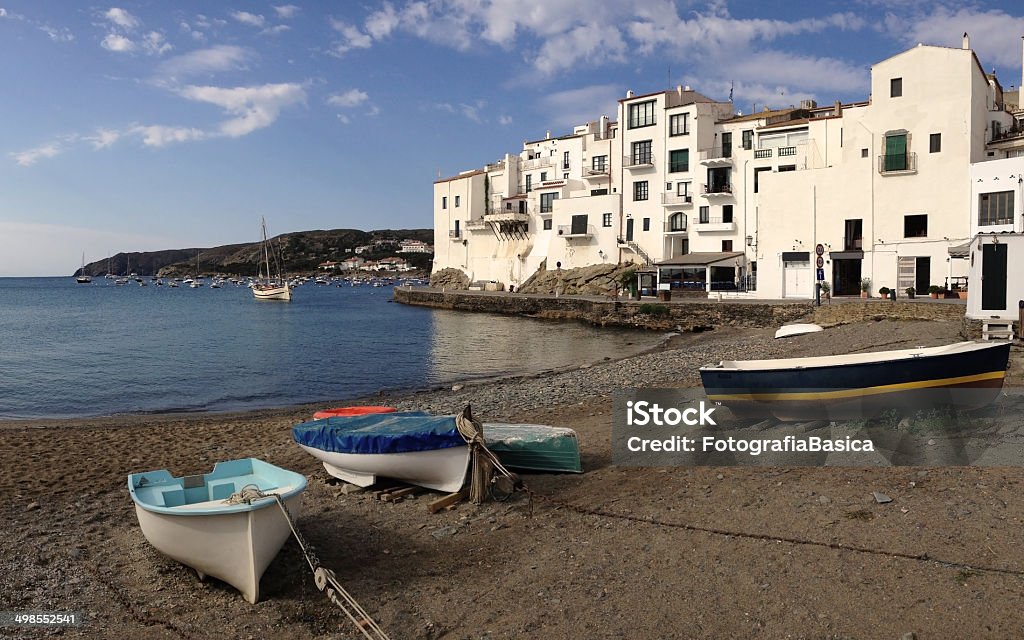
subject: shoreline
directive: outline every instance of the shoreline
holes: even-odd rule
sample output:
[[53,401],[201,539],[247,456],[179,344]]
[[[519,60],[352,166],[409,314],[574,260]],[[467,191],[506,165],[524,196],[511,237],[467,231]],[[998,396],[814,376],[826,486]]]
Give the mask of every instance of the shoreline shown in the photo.
[[[947,343],[959,339],[959,324],[931,322],[868,322],[778,341],[765,329],[670,337],[662,349],[570,371],[387,397],[397,407],[448,413],[470,404],[482,420],[541,423],[572,428],[579,434],[584,474],[523,474],[538,499],[531,504],[525,496],[429,514],[423,505],[441,495],[432,492],[391,504],[376,500],[372,491],[349,491],[327,476],[319,462],[293,443],[290,426],[309,417],[309,406],[220,414],[104,418],[45,424],[0,423],[0,490],[10,497],[0,508],[9,535],[0,538],[0,611],[76,610],[91,618],[87,626],[64,629],[63,637],[271,637],[296,640],[355,636],[346,618],[317,590],[295,541],[288,541],[261,581],[261,601],[254,606],[217,581],[198,582],[193,572],[161,555],[142,537],[124,481],[129,472],[166,468],[176,474],[208,472],[216,461],[252,456],[304,474],[309,481],[298,526],[323,561],[393,638],[555,637],[803,637],[944,636],[973,637],[981,628],[994,637],[1012,637],[1019,625],[1012,602],[1024,563],[1014,532],[1024,518],[1024,504],[1018,498],[1022,468],[617,467],[611,461],[611,392],[629,386],[692,386],[697,366],[722,357],[825,355],[889,343]],[[876,504],[873,490],[893,498],[891,504]],[[989,602],[989,608],[962,607],[965,600]],[[1024,440],[1024,430],[1004,437]]]

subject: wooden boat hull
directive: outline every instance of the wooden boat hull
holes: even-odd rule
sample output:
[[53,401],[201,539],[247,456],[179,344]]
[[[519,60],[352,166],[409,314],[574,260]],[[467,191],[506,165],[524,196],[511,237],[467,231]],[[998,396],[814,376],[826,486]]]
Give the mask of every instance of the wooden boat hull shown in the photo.
[[724,362],[717,366],[700,368],[702,381],[709,399],[723,404],[739,417],[775,417],[782,420],[851,420],[875,417],[889,410],[912,411],[941,407],[968,410],[985,407],[997,398],[1002,386],[1009,355],[1010,344],[961,343],[948,346],[825,358],[803,358],[772,361],[748,361]]
[[[129,489],[133,498],[140,527],[145,537],[158,551],[179,562],[196,570],[201,579],[212,576],[238,589],[247,601],[254,604],[259,598],[260,578],[291,534],[290,526],[273,497],[256,499],[250,504],[225,505],[225,497],[247,485],[255,485],[265,491],[280,494],[294,519],[301,514],[301,494],[306,485],[305,477],[255,459],[253,473],[226,477],[218,474],[218,468],[205,476],[173,478],[166,470],[129,475]],[[277,471],[268,475],[262,464]],[[232,461],[218,465],[239,463],[244,461]],[[212,496],[216,499],[204,500],[198,498]]]
[[582,473],[578,436],[573,429],[545,425],[525,424],[483,423],[483,432],[486,445],[506,467],[530,471]]
[[291,301],[291,289],[289,285],[279,286],[263,286],[257,285],[252,288],[254,298],[258,300],[266,300]]
[[461,490],[465,480],[470,458],[469,446],[450,447],[441,449],[395,453],[348,453],[327,451],[298,443],[300,447],[322,462],[325,469],[332,476],[362,487],[370,486],[376,482],[378,477],[392,478],[439,491],[454,492]]

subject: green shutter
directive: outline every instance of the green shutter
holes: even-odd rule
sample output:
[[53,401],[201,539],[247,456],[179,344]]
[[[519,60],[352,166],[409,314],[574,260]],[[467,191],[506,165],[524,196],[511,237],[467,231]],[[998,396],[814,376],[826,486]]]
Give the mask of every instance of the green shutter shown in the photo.
[[899,171],[907,169],[907,160],[906,135],[892,135],[886,137],[885,152],[885,162],[884,166],[886,171]]

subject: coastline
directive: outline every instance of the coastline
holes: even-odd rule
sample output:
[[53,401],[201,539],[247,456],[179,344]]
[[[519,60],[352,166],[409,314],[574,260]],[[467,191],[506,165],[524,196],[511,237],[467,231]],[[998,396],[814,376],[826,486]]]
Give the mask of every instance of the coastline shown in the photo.
[[[312,405],[231,413],[118,416],[77,420],[0,422],[0,487],[10,498],[0,509],[10,533],[1,540],[0,610],[79,610],[94,619],[85,627],[65,629],[64,637],[278,637],[289,639],[352,635],[348,622],[316,589],[294,542],[288,542],[263,579],[264,600],[252,607],[222,584],[197,582],[193,573],[153,551],[140,533],[124,483],[127,472],[166,467],[179,474],[208,471],[214,461],[253,455],[310,477],[299,526],[327,565],[394,638],[589,637],[619,633],[639,637],[837,636],[968,635],[987,626],[992,636],[1012,636],[1017,625],[1011,601],[1017,574],[970,570],[942,562],[1017,570],[1024,564],[1013,533],[1024,518],[1024,507],[1016,497],[1024,469],[938,468],[618,468],[610,463],[611,391],[628,386],[694,386],[697,366],[723,358],[814,355],[956,341],[961,328],[954,323],[882,322],[847,325],[779,342],[765,329],[734,329],[672,337],[661,347],[618,360],[560,371],[366,399],[407,408],[449,413],[471,402],[477,417],[572,427],[579,432],[585,473],[578,476],[531,474],[525,478],[535,491],[574,508],[536,501],[531,508],[524,497],[428,515],[422,497],[393,504],[376,501],[370,492],[344,494],[313,458],[291,443],[290,427],[311,414]],[[684,523],[742,534],[764,533],[790,542],[721,535],[676,526]],[[870,492],[881,491],[897,500],[893,505],[875,505]],[[876,555],[795,540],[880,550]],[[924,552],[943,562],[893,557]],[[989,602],[989,608],[962,607],[965,599]],[[597,510],[606,515],[588,515],[572,509]]]

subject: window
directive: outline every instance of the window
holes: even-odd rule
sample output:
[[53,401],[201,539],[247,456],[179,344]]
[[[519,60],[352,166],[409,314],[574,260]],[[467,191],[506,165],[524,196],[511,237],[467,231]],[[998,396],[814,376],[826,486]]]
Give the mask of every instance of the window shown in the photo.
[[862,148],[861,151],[861,158],[865,158],[869,157],[869,149],[867,148]]
[[593,196],[607,195],[608,193],[608,189],[606,188],[602,188],[600,189],[593,189],[590,191],[590,195]]
[[685,172],[689,171],[689,156],[688,149],[670,150],[669,165],[669,172]]
[[460,220],[455,220],[454,223],[454,233],[455,237],[460,237]]
[[540,213],[551,213],[553,210],[553,204],[554,200],[558,199],[559,194],[555,192],[550,193],[542,193],[540,196]]
[[447,197],[442,197],[442,201],[441,208],[443,209],[447,209]]
[[562,170],[567,170],[570,168],[569,155],[569,151],[565,151],[563,154]]
[[709,206],[701,206],[699,209],[699,223],[703,224],[707,224],[710,220],[709,210]]
[[563,179],[566,180],[569,178],[569,173],[563,173]]
[[742,133],[742,146],[744,150],[751,150],[753,145],[753,130],[743,130]]
[[547,218],[542,221],[543,229],[544,230],[551,230],[552,228],[552,220],[551,218]]
[[733,240],[722,240],[721,242],[722,252],[733,252]]
[[588,231],[588,214],[578,214],[571,217],[571,225],[570,230],[572,234],[579,235],[586,234]]
[[681,231],[686,231],[686,215],[682,212],[671,215],[669,222],[670,231],[678,232]]
[[607,155],[601,155],[599,156],[594,156],[592,159],[592,170],[596,172],[607,172]]
[[628,128],[631,129],[654,125],[655,123],[655,100],[628,105]]
[[783,165],[778,167],[778,172],[788,172],[797,170],[795,165]]
[[532,191],[532,177],[531,173],[526,175],[525,188],[525,192],[528,193]]
[[722,145],[721,152],[723,158],[730,158],[732,150],[732,132],[722,132]]
[[650,218],[648,217],[644,217],[642,223],[642,230],[645,231],[649,231],[650,229]]
[[759,177],[761,173],[768,172],[772,171],[770,167],[760,167],[754,169],[754,181],[753,192],[758,194],[759,190]]
[[917,214],[913,215],[908,215],[904,216],[904,238],[923,237],[927,237],[927,214]]
[[979,194],[979,226],[984,226],[1006,224],[1013,224],[1014,195],[1013,191]]
[[685,135],[689,134],[689,113],[684,113],[682,114],[673,115],[670,117],[669,128],[669,135],[674,136]]
[[652,164],[652,151],[651,149],[652,141],[647,140],[632,143],[632,165],[641,165]]
[[689,192],[690,182],[679,182],[676,186],[676,194],[680,196],[688,196]]
[[890,81],[890,97],[902,97],[902,78],[892,78]]
[[941,133],[934,133],[930,134],[929,145],[929,149],[930,153],[936,153],[941,152]]
[[724,205],[722,209],[722,223],[733,223],[733,205]]
[[858,251],[863,249],[863,224],[862,219],[846,219],[844,227],[844,242],[843,247],[845,251]]
[[541,172],[540,175],[540,182],[544,182],[547,181],[547,172]]
[[884,171],[904,171],[908,169],[907,138],[906,133],[899,133],[886,135],[885,140]]
[[633,201],[644,201],[648,200],[648,181],[638,181],[633,183]]
[[602,227],[612,227],[612,213],[603,213],[602,216]]
[[459,207],[460,205],[460,196],[458,195],[457,194],[454,198],[454,207]]

